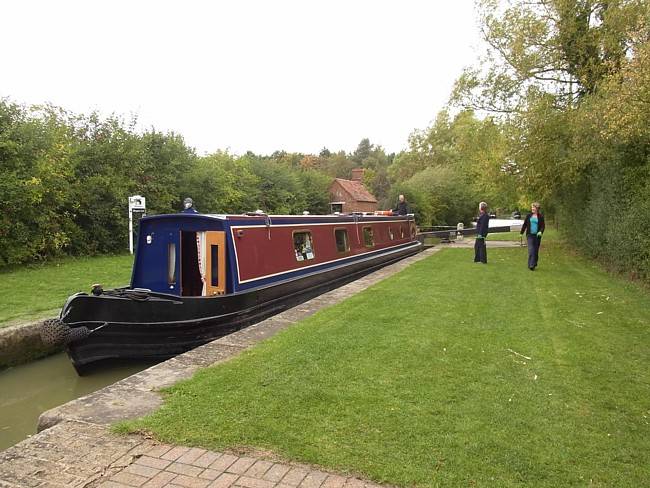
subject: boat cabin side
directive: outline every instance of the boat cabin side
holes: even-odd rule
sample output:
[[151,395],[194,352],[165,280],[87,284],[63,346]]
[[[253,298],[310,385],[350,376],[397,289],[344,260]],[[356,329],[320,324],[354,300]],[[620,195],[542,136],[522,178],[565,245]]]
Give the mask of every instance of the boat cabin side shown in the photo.
[[233,217],[230,221],[230,240],[234,250],[231,268],[238,290],[250,289],[329,270],[336,267],[349,265],[367,258],[398,251],[414,242],[416,230],[413,218],[406,217],[331,215],[327,216],[272,216],[267,220],[254,219],[244,220]]
[[412,217],[298,216],[219,216],[199,214],[176,214],[143,218],[141,224],[131,284],[132,288],[146,288],[156,292],[185,296],[211,296],[242,291],[352,263],[373,255],[394,252],[414,242],[416,230]]

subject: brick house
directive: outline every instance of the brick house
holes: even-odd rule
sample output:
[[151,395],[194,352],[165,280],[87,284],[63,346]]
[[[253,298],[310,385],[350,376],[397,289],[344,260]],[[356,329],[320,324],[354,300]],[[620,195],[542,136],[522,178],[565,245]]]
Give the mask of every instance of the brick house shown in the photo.
[[330,186],[329,190],[330,198],[330,206],[331,212],[349,213],[354,212],[375,212],[378,208],[378,201],[365,187],[362,182],[364,170],[362,168],[352,169],[352,180],[336,178]]

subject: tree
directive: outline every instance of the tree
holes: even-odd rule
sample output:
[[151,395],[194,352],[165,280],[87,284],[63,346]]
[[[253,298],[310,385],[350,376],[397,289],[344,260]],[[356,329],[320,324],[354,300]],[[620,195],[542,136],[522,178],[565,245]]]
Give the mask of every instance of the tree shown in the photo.
[[[647,1],[637,0],[515,0],[509,2],[481,1],[482,25],[488,48],[480,68],[468,69],[457,82],[452,100],[457,106],[478,108],[493,114],[506,144],[500,143],[487,152],[504,155],[504,173],[513,177],[499,180],[496,189],[504,189],[506,183],[515,185],[521,198],[541,200],[547,214],[555,217],[562,230],[570,231],[573,243],[589,255],[600,259],[616,269],[629,271],[645,279],[650,279],[650,230],[638,224],[650,210],[647,196],[650,192],[650,139],[646,133],[650,116],[650,54],[650,34]],[[489,141],[476,139],[486,149]]]
[[258,208],[260,179],[253,171],[251,164],[252,159],[248,154],[238,159],[224,151],[218,151],[210,155],[199,158],[193,166],[181,176],[177,197],[179,202],[186,197],[192,197],[196,207],[200,212],[209,213],[241,213],[247,211],[252,211]]
[[599,82],[606,76],[615,71],[631,52],[630,33],[638,28],[646,8],[644,0],[513,0],[505,3],[494,0],[479,0],[479,8],[483,37],[488,47],[478,68],[467,69],[457,81],[452,99],[460,105],[493,112],[516,113],[526,109],[530,102],[529,97],[536,99],[542,94],[553,95],[554,103],[562,107],[570,107],[586,94],[594,93]]
[[351,158],[355,163],[360,164],[370,155],[372,150],[372,146],[368,138],[363,138],[360,142],[356,149],[352,155]]
[[494,207],[509,209],[517,207],[519,183],[522,178],[519,169],[512,161],[509,142],[509,135],[504,126],[490,116],[480,121],[470,109],[462,111],[452,118],[447,111],[443,110],[438,115],[430,129],[415,131],[409,138],[409,150],[398,155],[388,170],[388,175],[393,186],[399,186],[431,168],[439,168],[435,171],[427,173],[430,181],[443,168],[450,168],[454,175],[454,182],[466,188],[476,201],[487,200]]
[[0,99],[0,194],[0,265],[13,264],[45,257],[62,253],[70,243],[73,227],[67,205],[70,195],[69,190],[73,181],[72,170],[69,159],[70,148],[67,142],[70,136],[70,130],[66,123],[68,115],[57,107],[45,106],[28,108]]

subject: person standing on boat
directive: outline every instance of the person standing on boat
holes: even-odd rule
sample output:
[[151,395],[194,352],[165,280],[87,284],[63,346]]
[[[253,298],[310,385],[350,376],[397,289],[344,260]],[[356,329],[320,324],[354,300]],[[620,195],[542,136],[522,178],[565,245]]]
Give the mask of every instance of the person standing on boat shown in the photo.
[[398,200],[396,208],[392,211],[398,215],[408,215],[409,211],[408,205],[403,194],[400,194]]
[[184,208],[182,212],[185,213],[197,213],[199,212],[195,209],[194,204],[192,198],[189,197],[184,199]]
[[477,222],[477,235],[474,248],[475,252],[474,263],[479,263],[487,264],[487,252],[485,240],[489,231],[489,216],[487,212],[487,202],[480,202],[479,207],[479,216]]
[[528,268],[533,272],[537,266],[539,255],[539,249],[543,233],[545,230],[545,222],[543,214],[540,211],[540,205],[537,201],[531,204],[531,212],[527,215],[521,228],[520,234],[522,235],[526,232],[528,251]]

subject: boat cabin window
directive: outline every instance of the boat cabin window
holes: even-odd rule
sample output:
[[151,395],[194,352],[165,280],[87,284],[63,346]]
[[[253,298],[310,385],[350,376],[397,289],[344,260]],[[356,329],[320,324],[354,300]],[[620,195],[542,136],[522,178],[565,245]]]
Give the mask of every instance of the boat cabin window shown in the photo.
[[403,226],[400,226],[400,237],[403,239],[405,237],[405,233],[404,228]]
[[374,245],[374,238],[373,229],[370,227],[363,227],[363,233],[364,245],[367,247],[373,247]]
[[393,231],[391,227],[389,227],[388,230],[389,239],[392,240],[394,240],[394,235]]
[[168,284],[172,285],[176,283],[176,243],[168,243],[168,270],[167,274],[168,278]]
[[410,226],[410,228],[411,238],[415,238],[417,231],[415,223],[412,222]]
[[340,253],[344,253],[350,250],[347,231],[346,229],[335,229],[335,238],[337,250]]
[[313,246],[313,242],[311,232],[296,232],[293,234],[294,250],[297,261],[302,261],[314,259],[315,257]]

